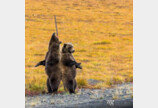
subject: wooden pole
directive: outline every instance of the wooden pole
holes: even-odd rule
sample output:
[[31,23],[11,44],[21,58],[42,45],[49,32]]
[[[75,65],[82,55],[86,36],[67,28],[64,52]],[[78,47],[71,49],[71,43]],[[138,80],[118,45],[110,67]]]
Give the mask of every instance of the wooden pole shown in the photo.
[[55,22],[56,33],[58,37],[58,31],[57,27],[56,16],[54,16]]

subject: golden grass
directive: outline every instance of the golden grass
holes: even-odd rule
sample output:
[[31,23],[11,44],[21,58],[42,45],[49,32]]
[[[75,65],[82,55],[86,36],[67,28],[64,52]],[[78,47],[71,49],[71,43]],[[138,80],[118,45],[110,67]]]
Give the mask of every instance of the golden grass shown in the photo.
[[91,87],[87,83],[85,79],[94,79],[103,81],[103,83],[95,85],[91,88],[96,88],[107,87],[118,83],[129,82],[133,82],[133,1],[131,0],[25,0],[26,7],[25,12],[25,57],[25,68],[26,66],[25,75],[25,86],[26,90],[31,91],[36,91],[41,92],[46,91],[46,79],[47,77],[44,70],[42,66],[35,68],[34,65],[40,61],[44,59],[48,47],[48,43],[52,33],[55,32],[54,19],[54,15],[58,16],[57,17],[59,36],[60,40],[64,43],[69,42],[73,43],[76,51],[74,54],[74,56],[77,61],[82,63],[83,69],[78,71],[77,76],[77,80],[79,87]]

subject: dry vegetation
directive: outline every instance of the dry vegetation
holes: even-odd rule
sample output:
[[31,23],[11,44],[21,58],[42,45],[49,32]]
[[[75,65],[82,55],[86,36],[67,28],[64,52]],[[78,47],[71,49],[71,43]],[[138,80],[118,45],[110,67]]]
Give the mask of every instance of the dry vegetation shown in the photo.
[[[46,91],[46,79],[47,77],[44,70],[44,67],[42,66],[35,68],[34,65],[41,60],[43,60],[48,47],[48,43],[52,33],[55,32],[54,21],[54,15],[57,15],[58,28],[60,40],[64,43],[69,42],[73,43],[76,51],[74,55],[77,61],[82,63],[83,69],[78,71],[77,75],[78,87],[98,88],[107,87],[112,86],[110,85],[126,82],[133,82],[133,0],[26,0],[25,23],[25,30],[26,34],[25,39],[25,55],[26,53],[25,64],[26,68],[25,73],[25,83],[26,91],[37,92],[42,92]],[[93,79],[100,80],[103,82],[93,86],[89,86],[86,79]],[[59,90],[62,90],[62,84]]]

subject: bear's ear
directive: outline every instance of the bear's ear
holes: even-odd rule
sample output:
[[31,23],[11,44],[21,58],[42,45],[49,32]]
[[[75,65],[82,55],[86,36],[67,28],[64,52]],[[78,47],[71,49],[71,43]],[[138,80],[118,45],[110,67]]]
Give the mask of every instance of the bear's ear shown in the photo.
[[66,53],[66,45],[65,42],[62,48],[62,52],[65,53]]

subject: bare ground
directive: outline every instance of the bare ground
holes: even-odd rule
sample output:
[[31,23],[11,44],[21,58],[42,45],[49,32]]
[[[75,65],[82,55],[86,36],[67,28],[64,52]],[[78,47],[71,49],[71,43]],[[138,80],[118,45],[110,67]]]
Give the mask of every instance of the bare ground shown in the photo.
[[80,108],[108,108],[123,107],[132,108],[133,106],[133,84],[131,83],[125,83],[127,84],[116,85],[112,88],[108,89],[82,89],[78,90],[76,94],[70,94],[66,93],[53,95],[43,94],[35,96],[26,96],[25,99],[25,107],[28,108],[71,108],[75,107]]

